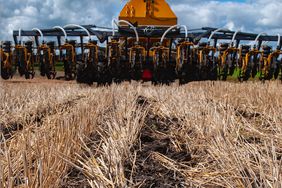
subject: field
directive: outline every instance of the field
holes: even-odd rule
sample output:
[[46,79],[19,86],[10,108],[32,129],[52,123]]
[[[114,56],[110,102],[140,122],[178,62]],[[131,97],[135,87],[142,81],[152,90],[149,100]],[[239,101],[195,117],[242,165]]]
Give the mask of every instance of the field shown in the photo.
[[79,85],[73,82],[33,80],[28,82],[17,79],[10,81],[0,81],[0,128],[2,133],[0,137],[0,187],[185,187],[265,187],[282,188],[282,100],[281,83],[273,81],[263,84],[259,82],[236,83],[224,82],[194,82],[181,87],[176,84],[169,86],[153,86],[149,84],[131,83],[125,83],[108,87],[100,87]]

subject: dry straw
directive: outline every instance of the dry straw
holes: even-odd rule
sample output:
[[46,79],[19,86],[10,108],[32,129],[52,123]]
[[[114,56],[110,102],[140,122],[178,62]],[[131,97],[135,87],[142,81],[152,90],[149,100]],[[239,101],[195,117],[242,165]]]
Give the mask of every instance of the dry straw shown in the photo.
[[279,82],[259,83],[244,83],[202,82],[193,83],[180,87],[175,85],[169,86],[155,86],[136,84],[124,84],[101,88],[74,85],[65,83],[59,84],[45,84],[29,85],[1,84],[0,105],[0,124],[1,128],[0,151],[0,187],[269,187],[278,188],[282,187],[281,159],[282,155],[282,99],[281,86]]

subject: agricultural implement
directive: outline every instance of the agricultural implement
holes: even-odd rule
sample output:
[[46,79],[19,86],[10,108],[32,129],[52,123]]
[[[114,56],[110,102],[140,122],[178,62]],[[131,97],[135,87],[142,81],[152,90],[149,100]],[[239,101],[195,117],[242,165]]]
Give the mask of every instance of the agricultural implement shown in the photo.
[[49,79],[53,79],[56,77],[55,62],[55,42],[53,41],[51,41],[46,43],[44,41],[37,49],[37,57],[36,55],[37,61],[38,66],[39,64],[40,75],[44,77],[45,76]]
[[[90,84],[97,83],[102,85],[134,80],[141,81],[150,81],[155,84],[169,84],[178,79],[181,85],[192,81],[211,80],[227,80],[234,77],[240,81],[246,81],[252,78],[258,78],[262,80],[281,79],[281,35],[268,35],[264,33],[257,34],[238,31],[233,31],[223,28],[212,28],[208,27],[197,29],[191,29],[184,25],[179,25],[175,14],[164,0],[130,0],[121,11],[118,20],[112,20],[112,28],[102,27],[94,25],[80,25],[70,24],[63,27],[58,26],[48,29],[19,30],[13,32],[15,46],[8,42],[1,43],[1,74],[3,79],[12,78],[16,69],[28,79],[35,76],[34,66],[38,65],[41,76],[45,76],[49,79],[54,79],[56,75],[56,64],[62,64],[64,68],[64,77],[67,81],[76,79],[78,83],[85,83]],[[22,42],[22,37],[34,37],[33,41]],[[47,39],[56,37],[57,42]],[[272,42],[278,45],[267,45]]]
[[12,57],[11,42],[7,41],[9,42],[5,42],[1,43],[0,50],[1,69],[1,77],[6,80],[10,78],[12,78],[14,70],[13,71]]
[[20,42],[20,44],[15,45],[13,53],[13,57],[12,59],[15,65],[18,69],[20,76],[25,76],[26,80],[27,79],[33,78],[35,74],[34,69],[34,63],[33,46],[33,42],[31,41],[30,41],[25,42],[23,46]]

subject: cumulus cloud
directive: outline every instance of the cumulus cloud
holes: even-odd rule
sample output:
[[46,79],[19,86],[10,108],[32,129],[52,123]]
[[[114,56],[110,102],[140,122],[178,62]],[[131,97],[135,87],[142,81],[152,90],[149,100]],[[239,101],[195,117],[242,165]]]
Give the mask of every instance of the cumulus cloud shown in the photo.
[[[113,17],[117,17],[125,2],[120,0],[68,0],[47,0],[43,1],[37,0],[24,0],[20,1],[16,0],[0,0],[0,40],[12,40],[12,31],[19,28],[26,29],[30,29],[34,27],[45,28],[49,28],[58,25],[65,25],[70,23],[83,24],[94,24],[102,26],[110,26],[110,22]],[[234,30],[238,29],[250,32],[260,32],[265,31],[272,34],[278,32],[282,33],[282,26],[280,20],[282,20],[282,0],[243,0],[231,1],[225,0],[221,1],[217,0],[212,1],[206,0],[167,0],[179,18],[179,23],[185,24],[191,28],[198,28],[207,26],[214,27],[225,27]]]
[[0,0],[0,40],[12,40],[12,31],[21,28],[25,30],[32,29],[33,27],[46,28],[50,28],[56,25],[60,25],[63,26],[70,23],[79,24],[94,24],[104,26],[110,26],[111,20],[114,16],[117,16],[119,11],[122,7],[124,3],[118,0],[79,0],[81,1],[73,0],[47,0],[43,1],[35,0],[25,0],[21,1],[15,0]]
[[173,3],[172,7],[178,15],[180,22],[189,26],[193,28],[198,27],[206,26],[219,27],[226,27],[234,30],[239,29],[250,32],[265,32],[272,33],[277,32],[282,32],[282,25],[280,20],[282,19],[282,1],[272,0],[241,1],[203,1],[197,2],[193,0],[190,2],[181,1],[181,3]]

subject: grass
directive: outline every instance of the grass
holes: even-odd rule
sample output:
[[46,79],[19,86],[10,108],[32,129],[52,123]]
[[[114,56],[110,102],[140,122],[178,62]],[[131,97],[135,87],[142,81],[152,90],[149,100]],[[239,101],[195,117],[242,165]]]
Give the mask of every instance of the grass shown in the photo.
[[280,82],[271,81],[264,84],[257,82],[236,83],[218,82],[197,82],[182,86],[154,86],[135,83],[130,84],[126,83],[98,88],[66,83],[57,84],[53,83],[23,84],[18,84],[7,82],[1,82],[0,107],[2,137],[0,139],[0,187],[271,187],[280,188],[282,180],[281,164],[282,150],[282,96]]

